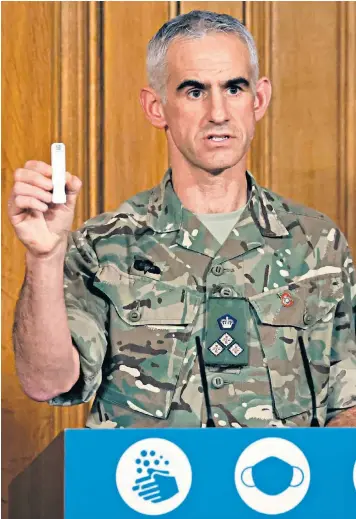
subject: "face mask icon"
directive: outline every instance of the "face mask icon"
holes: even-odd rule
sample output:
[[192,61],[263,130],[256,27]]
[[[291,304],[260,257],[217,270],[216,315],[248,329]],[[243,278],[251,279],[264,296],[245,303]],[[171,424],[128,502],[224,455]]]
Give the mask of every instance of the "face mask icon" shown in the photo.
[[276,437],[268,437],[256,441],[245,448],[240,455],[235,466],[235,481],[236,489],[240,497],[248,507],[260,513],[274,515],[285,513],[298,506],[307,494],[310,483],[310,469],[308,461],[301,449],[290,441]]
[[264,493],[272,496],[277,495],[286,490],[287,488],[300,486],[304,480],[304,473],[299,467],[291,465],[283,460],[275,456],[271,456],[251,466],[247,467],[241,472],[241,480],[244,485],[251,488],[255,487]]

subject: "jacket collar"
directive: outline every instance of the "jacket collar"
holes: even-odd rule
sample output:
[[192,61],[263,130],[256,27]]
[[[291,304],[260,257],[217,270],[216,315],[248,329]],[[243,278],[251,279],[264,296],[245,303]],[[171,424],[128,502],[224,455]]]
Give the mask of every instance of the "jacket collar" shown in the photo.
[[160,184],[153,188],[150,196],[148,206],[147,225],[152,228],[155,232],[163,233],[175,231],[179,230],[181,226],[183,206],[174,191],[172,182],[171,169],[168,169],[163,178]]
[[[180,230],[183,218],[183,212],[194,214],[183,207],[173,188],[171,170],[168,169],[159,185],[152,189],[148,206],[147,225],[157,232],[165,233]],[[267,190],[258,185],[252,174],[247,171],[246,174],[249,190],[249,199],[245,210],[241,216],[241,220],[246,216],[245,212],[249,212],[253,220],[259,228],[262,235],[270,237],[280,237],[289,235],[289,233],[278,216],[277,211],[283,208],[281,202]]]

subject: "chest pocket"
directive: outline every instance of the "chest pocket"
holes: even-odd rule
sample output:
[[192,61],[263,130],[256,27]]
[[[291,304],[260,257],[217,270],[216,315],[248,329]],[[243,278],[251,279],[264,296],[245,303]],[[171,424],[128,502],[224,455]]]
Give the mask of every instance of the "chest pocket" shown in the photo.
[[288,418],[312,409],[311,391],[308,382],[301,349],[304,345],[312,379],[313,388],[316,395],[316,406],[326,408],[330,366],[330,352],[331,348],[334,316],[338,302],[342,299],[343,285],[340,277],[331,275],[306,279],[254,297],[250,301],[255,311],[256,319],[256,329],[267,366],[275,411],[279,419]]
[[98,394],[103,399],[118,406],[128,407],[135,411],[159,418],[165,419],[169,414],[171,403],[185,356],[186,350],[200,302],[200,296],[183,286],[179,288],[142,276],[134,276],[123,273],[114,266],[105,266],[97,275],[93,285],[108,297],[111,303],[110,330],[110,354],[103,369],[103,382]]

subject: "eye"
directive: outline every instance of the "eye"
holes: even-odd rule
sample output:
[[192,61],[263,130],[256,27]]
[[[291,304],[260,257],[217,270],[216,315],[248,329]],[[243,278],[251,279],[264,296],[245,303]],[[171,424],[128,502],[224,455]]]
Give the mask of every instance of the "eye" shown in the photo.
[[190,90],[188,93],[188,97],[190,97],[194,99],[199,99],[201,97],[202,91],[198,89],[193,89],[195,90]]
[[238,86],[236,85],[237,86],[232,86],[228,88],[228,92],[232,95],[236,95],[243,90]]

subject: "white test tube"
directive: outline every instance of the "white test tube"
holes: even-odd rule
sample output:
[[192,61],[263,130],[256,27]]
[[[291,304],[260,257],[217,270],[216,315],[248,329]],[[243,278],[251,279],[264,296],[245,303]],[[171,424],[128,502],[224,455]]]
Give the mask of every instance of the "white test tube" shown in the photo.
[[51,146],[51,155],[52,175],[53,187],[52,202],[56,204],[66,204],[65,183],[65,174],[66,170],[65,157],[65,145],[62,143],[53,143]]

